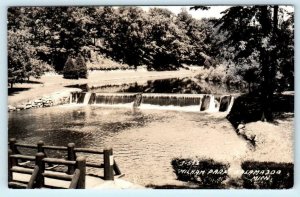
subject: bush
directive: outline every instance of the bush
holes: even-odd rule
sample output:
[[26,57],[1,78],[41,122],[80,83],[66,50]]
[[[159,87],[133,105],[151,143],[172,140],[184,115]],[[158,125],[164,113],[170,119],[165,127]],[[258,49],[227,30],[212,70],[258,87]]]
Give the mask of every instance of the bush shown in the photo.
[[[251,94],[245,94],[240,96],[236,98],[230,112],[226,117],[236,129],[241,122],[246,123],[260,121],[262,118],[263,110],[262,112],[263,106],[262,101],[260,95],[253,93]],[[294,96],[292,95],[274,95],[274,97],[271,103],[271,108],[273,112],[277,112],[281,114],[285,112],[294,112]]]
[[87,62],[87,69],[92,71],[95,70],[102,70],[106,71],[119,70],[126,70],[130,69],[130,66],[126,64],[114,61],[106,57],[95,53],[96,52],[91,52],[92,56],[91,61],[89,62]]
[[75,61],[75,63],[78,69],[79,77],[80,78],[87,78],[88,74],[87,70],[87,66],[83,57],[81,54],[79,54]]
[[64,78],[69,79],[78,79],[79,77],[78,67],[77,66],[71,57],[68,57],[68,58],[64,66],[63,73]]
[[84,59],[82,55],[80,54],[79,54],[75,61],[70,57],[69,56],[64,66],[63,72],[64,78],[70,79],[87,78],[88,76],[87,67]]

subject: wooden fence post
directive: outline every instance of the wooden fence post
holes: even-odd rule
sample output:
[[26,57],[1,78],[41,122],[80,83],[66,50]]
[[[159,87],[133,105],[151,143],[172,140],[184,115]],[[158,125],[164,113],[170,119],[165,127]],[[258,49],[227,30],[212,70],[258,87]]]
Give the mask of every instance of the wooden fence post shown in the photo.
[[[67,150],[68,154],[67,159],[71,161],[75,161],[76,159],[75,147],[75,143],[68,143]],[[68,166],[68,172],[66,173],[71,174],[73,174],[75,170],[75,167],[73,166]]]
[[[10,138],[9,142],[10,150],[13,152],[10,154],[18,154],[19,152],[17,149],[16,145],[15,145],[17,141],[16,140],[15,138]],[[13,166],[19,165],[18,164],[18,159],[11,159],[12,165]]]
[[45,157],[44,153],[40,152],[39,151],[36,155],[36,164],[39,168],[39,170],[37,174],[36,183],[36,187],[39,188],[43,187],[44,185],[44,178],[43,174],[45,169],[45,165],[43,161],[44,157]]
[[43,149],[44,143],[43,141],[38,141],[37,146],[37,152],[43,152],[45,155],[44,151],[44,147]]
[[[44,157],[47,157],[47,155],[43,146],[44,146],[44,142],[42,141],[38,141],[37,146],[37,152],[40,152],[44,153]],[[54,165],[52,164],[48,164],[49,167]]]
[[17,149],[15,145],[17,141],[16,140],[15,138],[10,138],[9,143],[11,151],[12,149],[12,154],[17,154],[18,153]]
[[86,176],[86,158],[81,156],[76,159],[76,167],[80,170],[80,174],[77,185],[77,189],[85,189],[86,181],[85,182]]
[[10,148],[8,151],[8,182],[11,182],[13,179],[13,174],[11,170],[12,166],[12,158],[9,156],[12,155],[12,151]]
[[105,148],[104,151],[104,180],[114,180],[113,167],[114,161],[113,156],[113,152],[112,148]]

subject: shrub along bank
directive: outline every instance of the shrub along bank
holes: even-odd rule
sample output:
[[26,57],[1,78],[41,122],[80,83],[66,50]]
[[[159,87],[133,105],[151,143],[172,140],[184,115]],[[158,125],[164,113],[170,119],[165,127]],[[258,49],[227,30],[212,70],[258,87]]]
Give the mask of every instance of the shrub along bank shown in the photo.
[[88,76],[87,67],[84,59],[82,55],[80,53],[75,60],[69,56],[66,62],[63,70],[63,74],[64,78],[69,79],[87,78]]

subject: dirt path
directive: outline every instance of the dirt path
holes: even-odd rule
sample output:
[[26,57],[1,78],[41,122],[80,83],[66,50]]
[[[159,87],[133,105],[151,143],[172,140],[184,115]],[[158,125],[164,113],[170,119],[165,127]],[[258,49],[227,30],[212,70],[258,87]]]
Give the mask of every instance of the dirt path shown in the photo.
[[16,105],[22,103],[27,102],[34,99],[52,94],[56,92],[62,91],[66,89],[66,86],[80,84],[87,84],[87,83],[91,86],[96,86],[107,85],[111,84],[120,85],[126,83],[132,83],[136,82],[140,83],[147,82],[147,80],[165,79],[169,78],[182,77],[193,77],[198,73],[194,70],[185,70],[183,69],[178,71],[162,71],[164,72],[153,71],[149,72],[144,70],[140,70],[134,71],[135,70],[123,71],[95,71],[89,73],[89,78],[87,79],[72,80],[63,78],[62,75],[46,75],[41,77],[41,79],[34,80],[35,83],[31,83],[17,84],[13,87],[18,88],[26,88],[26,90],[14,92],[8,96],[8,105]]

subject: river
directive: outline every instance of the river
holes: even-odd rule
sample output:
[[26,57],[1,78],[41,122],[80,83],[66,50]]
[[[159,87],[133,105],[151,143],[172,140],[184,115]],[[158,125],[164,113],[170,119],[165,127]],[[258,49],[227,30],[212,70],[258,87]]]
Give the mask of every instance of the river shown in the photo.
[[[95,105],[69,104],[60,106],[45,108],[32,109],[20,111],[10,112],[8,121],[9,137],[15,137],[19,142],[29,144],[34,144],[42,140],[48,145],[66,146],[70,142],[74,142],[77,147],[84,147],[101,150],[107,146],[113,147],[114,155],[117,162],[121,170],[125,175],[124,179],[140,185],[146,186],[150,184],[158,185],[171,184],[184,184],[183,182],[176,180],[176,176],[172,169],[171,162],[173,158],[211,158],[217,161],[233,163],[232,161],[237,160],[244,155],[248,148],[246,142],[237,136],[231,125],[226,119],[224,113],[186,112],[181,111],[157,110],[150,109],[134,110],[130,108],[119,108],[103,107]],[[97,170],[90,170],[87,172],[98,174]],[[99,160],[90,156],[89,160],[94,161]]]

